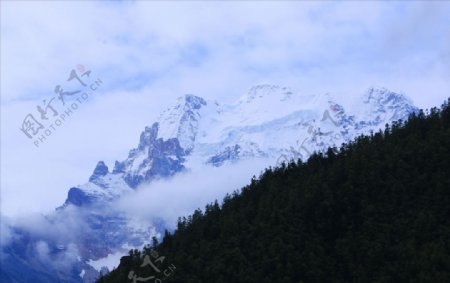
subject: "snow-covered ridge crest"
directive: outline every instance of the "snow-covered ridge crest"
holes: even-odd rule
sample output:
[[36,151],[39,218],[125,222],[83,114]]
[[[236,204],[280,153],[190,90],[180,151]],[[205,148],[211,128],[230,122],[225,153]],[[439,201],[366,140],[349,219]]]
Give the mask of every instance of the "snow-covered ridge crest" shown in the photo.
[[162,112],[158,119],[158,122],[160,126],[159,137],[167,140],[171,138],[178,138],[181,147],[188,151],[193,149],[196,135],[197,134],[199,119],[201,118],[200,109],[206,106],[207,102],[202,98],[191,94],[187,94],[183,97],[179,97],[176,105]]
[[293,93],[289,88],[285,87],[281,87],[277,85],[265,84],[259,84],[261,85],[256,85],[250,88],[247,94],[241,96],[235,104],[242,104],[251,103],[257,99],[262,99],[266,98],[271,97],[272,100],[286,100],[290,98],[293,94]]
[[[261,84],[250,88],[248,92],[231,105],[221,105],[217,102],[212,102],[191,94],[187,94],[179,98],[174,106],[162,111],[157,121],[143,131],[140,137],[138,146],[130,151],[126,160],[116,163],[111,174],[104,163],[98,164],[87,185],[76,187],[89,194],[90,190],[99,196],[98,190],[109,191],[105,195],[109,199],[121,195],[111,191],[119,182],[119,178],[130,188],[134,189],[142,183],[170,176],[194,166],[191,161],[196,160],[215,166],[244,159],[261,157],[277,159],[280,155],[303,151],[295,157],[305,159],[314,151],[323,150],[331,146],[339,146],[359,135],[382,128],[388,123],[401,119],[406,120],[409,115],[417,109],[405,95],[396,93],[383,88],[372,87],[362,94],[356,109],[346,109],[328,94],[309,96],[298,94],[288,88],[275,85]],[[106,184],[109,179],[114,180],[114,186]]]

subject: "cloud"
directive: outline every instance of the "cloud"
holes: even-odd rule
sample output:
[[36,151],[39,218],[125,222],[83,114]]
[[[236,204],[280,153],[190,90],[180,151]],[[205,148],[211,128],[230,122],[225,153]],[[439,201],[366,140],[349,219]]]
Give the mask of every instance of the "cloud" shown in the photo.
[[1,230],[0,237],[0,248],[4,248],[3,247],[8,245],[13,239],[14,238],[14,234],[9,223],[9,219],[2,216],[0,216],[0,232]]
[[[40,278],[33,278],[41,280],[51,274],[64,281],[70,276],[74,266],[79,264],[80,254],[76,244],[76,240],[85,233],[89,233],[89,229],[83,222],[82,214],[67,210],[58,215],[46,216],[35,214],[29,214],[24,217],[13,219],[1,216],[1,232],[0,260],[5,268],[2,275],[11,276],[18,280],[25,280],[39,274]],[[18,271],[26,272],[24,274],[14,273]]]
[[19,217],[12,218],[2,216],[2,228],[9,232],[9,240],[10,240],[18,236],[31,236],[32,241],[39,239],[46,242],[50,242],[54,244],[67,245],[78,241],[82,235],[89,234],[91,230],[86,222],[88,218],[86,216],[89,212],[73,207],[67,207],[66,209],[58,211],[58,213],[53,213],[45,215],[36,213],[25,214]]
[[230,194],[250,183],[251,175],[259,176],[261,172],[271,164],[273,160],[263,159],[258,159],[254,160],[250,160],[224,165],[220,167],[213,167],[204,165],[200,166],[195,166],[193,170],[179,174],[167,180],[154,181],[149,184],[143,185],[133,192],[123,197],[118,201],[117,206],[118,210],[132,218],[142,219],[148,221],[156,220],[165,222],[166,227],[175,228],[178,217],[191,215],[195,209],[201,209],[204,211],[205,205],[216,200],[221,203],[226,194]]
[[[76,1],[68,2],[2,1],[1,6],[1,149],[1,182],[2,214],[12,215],[50,210],[62,203],[69,187],[86,181],[97,161],[105,160],[109,166],[117,159],[123,159],[130,148],[136,144],[140,131],[154,121],[161,109],[167,107],[180,95],[191,93],[226,103],[234,101],[251,86],[258,83],[270,83],[288,86],[307,94],[332,93],[337,99],[358,96],[373,84],[404,92],[420,107],[439,105],[450,92],[448,18],[450,3],[444,2],[423,3],[345,2],[238,2],[154,2],[150,1],[118,2]],[[25,115],[31,112],[36,113],[36,105],[52,97],[55,86],[66,81],[70,71],[78,64],[83,64],[105,82],[99,94],[88,101],[37,150],[18,129]]]

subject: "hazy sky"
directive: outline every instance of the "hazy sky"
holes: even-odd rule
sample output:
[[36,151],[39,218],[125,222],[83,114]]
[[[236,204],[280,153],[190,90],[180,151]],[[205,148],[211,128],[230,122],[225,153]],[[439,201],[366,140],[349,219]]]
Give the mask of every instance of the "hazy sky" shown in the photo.
[[[147,1],[117,2],[81,1],[1,1],[1,213],[8,215],[50,210],[64,202],[69,187],[86,182],[99,159],[111,166],[115,159],[124,159],[129,149],[136,146],[140,133],[145,126],[151,124],[162,109],[174,103],[177,96],[189,93],[225,102],[234,101],[254,84],[267,83],[288,86],[300,93],[309,94],[329,93],[343,100],[360,95],[371,86],[382,86],[408,95],[417,106],[424,108],[438,105],[450,95],[450,2],[403,2],[372,1],[324,2],[235,1],[228,3],[175,1],[168,3]],[[91,71],[91,76],[102,80],[103,84],[38,148],[19,130],[27,113],[38,115],[36,107],[54,96],[55,85],[65,84],[71,70],[80,64]]]

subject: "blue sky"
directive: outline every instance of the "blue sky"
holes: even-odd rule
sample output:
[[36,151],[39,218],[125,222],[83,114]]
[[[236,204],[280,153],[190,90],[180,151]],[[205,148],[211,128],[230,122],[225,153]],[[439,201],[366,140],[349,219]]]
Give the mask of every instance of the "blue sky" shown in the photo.
[[[1,165],[2,213],[14,214],[52,209],[63,201],[69,187],[86,181],[98,159],[110,162],[124,158],[128,150],[136,144],[140,131],[154,120],[160,110],[172,104],[179,95],[190,93],[225,102],[235,101],[254,84],[269,83],[290,87],[300,93],[311,94],[330,93],[343,101],[358,96],[371,86],[381,86],[406,94],[421,108],[438,105],[450,95],[450,2],[419,2],[355,1],[341,2],[265,1],[199,2],[175,1],[167,3],[160,1],[107,2],[93,1],[1,1]],[[69,73],[77,64],[82,64],[105,82],[100,91],[94,96],[40,148],[36,149],[18,129],[25,115],[35,109],[37,104],[51,97],[54,87],[67,79]]]

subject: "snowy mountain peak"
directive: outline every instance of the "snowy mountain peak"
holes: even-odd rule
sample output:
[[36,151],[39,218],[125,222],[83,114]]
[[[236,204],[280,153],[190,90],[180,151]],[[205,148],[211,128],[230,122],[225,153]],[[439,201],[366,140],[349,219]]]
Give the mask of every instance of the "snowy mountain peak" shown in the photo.
[[184,97],[185,104],[186,110],[189,109],[199,109],[203,106],[207,104],[205,100],[202,98],[198,96],[196,96],[192,94],[186,94]]
[[277,85],[263,84],[253,86],[249,89],[248,93],[243,96],[238,100],[237,104],[250,103],[254,101],[254,100],[263,99],[281,100],[281,101],[289,99],[293,93],[289,88],[285,87],[281,87]]
[[178,98],[178,102],[174,107],[166,109],[162,113],[158,119],[161,131],[157,136],[166,140],[173,138],[178,139],[181,147],[188,151],[192,149],[197,132],[198,124],[201,117],[200,110],[208,105],[207,104],[206,100],[200,97],[190,94],[186,94],[185,96]]
[[159,126],[159,124],[158,123],[154,123],[151,127],[145,127],[145,130],[141,133],[140,138],[139,144],[138,146],[138,150],[143,150],[155,140],[158,134]]
[[403,104],[407,103],[408,104],[412,104],[409,98],[408,99],[405,95],[393,92],[385,88],[379,87],[370,87],[363,97],[363,101],[366,103],[370,103],[385,104],[383,105],[390,104],[396,104],[400,103]]
[[150,127],[146,127],[141,134],[139,144],[137,148],[130,150],[127,159],[121,162],[116,161],[113,172],[113,174],[119,175],[131,188],[135,188],[143,182],[151,180],[155,178],[169,176],[184,169],[182,164],[186,151],[181,147],[178,138],[172,138],[164,139],[159,136],[160,123],[155,123]]
[[257,157],[275,157],[300,142],[304,159],[315,150],[321,150],[329,146],[338,146],[360,134],[381,128],[387,123],[401,119],[405,120],[411,112],[418,111],[405,96],[382,88],[371,88],[364,94],[359,106],[349,112],[327,93],[315,96],[303,96],[295,94],[286,87],[265,84],[252,87],[247,94],[243,96],[238,104],[221,106],[216,102],[209,103],[203,98],[190,94],[179,97],[176,104],[162,112],[158,120],[141,133],[138,146],[130,151],[127,159],[121,162],[116,162],[113,171],[109,173],[108,167],[100,160],[88,181],[105,189],[109,186],[102,183],[110,173],[121,179],[131,188],[135,188],[142,183],[158,178],[170,176],[187,168],[185,162],[195,156],[205,163],[220,166],[228,161]]
[[383,123],[407,119],[410,114],[418,110],[409,98],[402,94],[396,93],[385,88],[371,87],[363,96],[362,102],[364,104],[362,109],[366,112],[360,116],[366,121],[372,121],[374,125],[383,121]]
[[94,170],[92,175],[90,176],[89,181],[92,182],[101,176],[104,176],[109,173],[109,170],[105,163],[103,161],[99,161],[96,166]]

